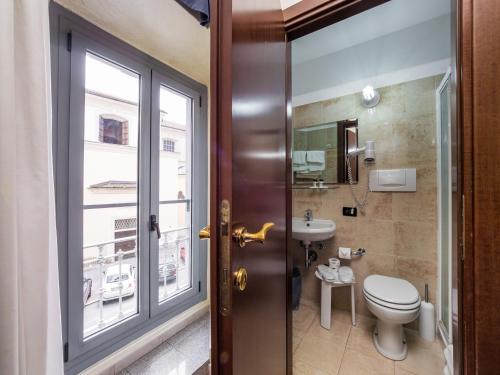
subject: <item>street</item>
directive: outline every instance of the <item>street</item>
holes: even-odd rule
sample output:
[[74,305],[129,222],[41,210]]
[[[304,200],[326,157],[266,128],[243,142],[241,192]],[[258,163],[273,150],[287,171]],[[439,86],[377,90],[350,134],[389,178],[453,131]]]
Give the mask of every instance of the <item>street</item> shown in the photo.
[[[137,297],[137,292],[132,296],[123,298],[122,303],[122,314],[121,318],[119,317],[120,309],[120,305],[118,299],[105,302],[102,307],[102,314],[103,324],[99,328],[100,316],[99,289],[100,285],[99,270],[99,265],[88,267],[84,272],[84,277],[92,279],[92,286],[91,295],[84,308],[84,337],[87,337],[98,331],[116,323],[121,320],[136,314],[138,310]],[[166,285],[159,282],[159,299],[162,301],[189,287],[190,279],[189,267],[184,266],[181,261],[177,276],[175,280],[168,281]],[[129,264],[136,269],[137,262],[135,257],[133,258],[123,259],[123,264]],[[104,265],[104,273],[106,268],[117,264],[116,262]]]

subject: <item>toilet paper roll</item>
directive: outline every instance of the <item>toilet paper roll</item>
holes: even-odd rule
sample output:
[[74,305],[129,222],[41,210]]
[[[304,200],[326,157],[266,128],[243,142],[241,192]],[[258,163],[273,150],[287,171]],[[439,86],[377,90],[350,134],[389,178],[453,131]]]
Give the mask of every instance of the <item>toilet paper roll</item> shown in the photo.
[[340,260],[336,258],[329,258],[329,267],[333,269],[338,269],[340,265]]
[[344,259],[351,259],[351,248],[343,247],[339,247],[338,252],[339,258]]

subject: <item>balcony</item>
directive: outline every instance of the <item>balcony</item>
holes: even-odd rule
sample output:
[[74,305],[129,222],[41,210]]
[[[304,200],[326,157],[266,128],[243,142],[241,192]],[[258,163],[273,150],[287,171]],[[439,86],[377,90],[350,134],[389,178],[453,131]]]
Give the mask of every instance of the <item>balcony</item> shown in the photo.
[[[133,241],[137,244],[137,236],[131,236],[107,241],[84,245],[83,249],[98,254],[83,260],[83,275],[84,330],[83,335],[85,339],[134,315],[138,312],[138,293],[139,289],[137,273],[137,247],[131,250],[125,251],[119,250],[115,252],[115,244]],[[161,232],[158,259],[158,274],[153,273],[149,276],[158,278],[158,294],[160,303],[166,301],[191,287],[191,240],[189,227],[180,227]]]

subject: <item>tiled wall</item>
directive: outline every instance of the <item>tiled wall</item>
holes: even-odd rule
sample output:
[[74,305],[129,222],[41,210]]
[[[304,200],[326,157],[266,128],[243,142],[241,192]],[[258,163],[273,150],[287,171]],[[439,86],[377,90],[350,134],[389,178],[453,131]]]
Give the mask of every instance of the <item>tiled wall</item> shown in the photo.
[[[325,243],[325,249],[318,250],[319,260],[314,264],[327,263],[328,258],[336,255],[336,249],[340,246],[355,248],[363,247],[367,249],[366,255],[358,259],[342,262],[353,267],[357,280],[356,295],[358,313],[369,315],[368,310],[362,296],[362,284],[365,277],[371,274],[378,274],[401,277],[415,285],[423,298],[425,282],[429,284],[431,302],[435,303],[437,283],[437,245],[436,136],[435,91],[441,80],[442,75],[380,88],[381,101],[374,109],[366,109],[361,106],[359,93],[297,107],[293,111],[293,127],[301,127],[358,117],[359,125],[359,144],[363,145],[366,140],[374,140],[376,144],[377,163],[372,168],[383,169],[413,167],[417,168],[417,191],[408,193],[390,193],[374,192],[369,194],[366,214],[354,218],[342,216],[342,206],[354,206],[349,186],[342,185],[337,189],[319,193],[304,189],[293,189],[293,215],[301,218],[307,208],[311,208],[316,218],[333,219],[337,225],[337,232],[333,239]],[[304,251],[295,240],[293,245],[294,261],[300,268],[303,275],[302,299],[306,302],[320,304],[320,281],[314,277],[314,267],[304,270]],[[334,291],[333,306],[349,309],[349,288],[339,288]],[[359,195],[366,188],[367,178],[366,168],[360,159],[360,181],[356,187]]]

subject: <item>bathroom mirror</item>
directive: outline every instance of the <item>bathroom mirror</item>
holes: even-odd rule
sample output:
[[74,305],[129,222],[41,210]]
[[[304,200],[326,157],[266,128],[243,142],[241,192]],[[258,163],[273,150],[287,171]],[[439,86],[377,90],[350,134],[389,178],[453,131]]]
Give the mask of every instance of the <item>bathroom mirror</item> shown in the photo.
[[[314,181],[322,181],[326,184],[337,184],[348,183],[346,160],[346,154],[356,149],[358,144],[358,119],[349,119],[340,121],[313,125],[294,129],[293,134],[292,150],[293,168],[293,184],[296,186],[311,186]],[[351,166],[353,182],[357,182],[358,178],[358,156],[351,158]]]

